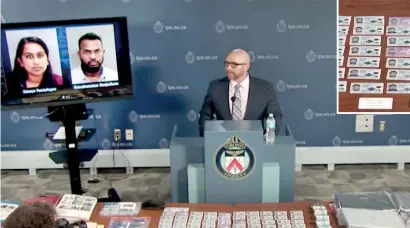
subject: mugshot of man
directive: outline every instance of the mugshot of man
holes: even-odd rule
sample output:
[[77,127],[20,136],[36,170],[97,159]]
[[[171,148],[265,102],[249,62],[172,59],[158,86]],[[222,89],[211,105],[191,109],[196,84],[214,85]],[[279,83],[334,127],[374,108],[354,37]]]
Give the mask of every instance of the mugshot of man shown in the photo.
[[103,65],[105,51],[103,47],[103,43],[101,37],[93,33],[87,33],[79,38],[78,45],[79,49],[77,53],[80,59],[81,63],[80,67],[78,67],[72,70],[71,73],[72,84],[79,84],[99,82],[118,81],[118,72]]
[[359,48],[357,47],[352,47],[351,52],[355,54],[359,53]]

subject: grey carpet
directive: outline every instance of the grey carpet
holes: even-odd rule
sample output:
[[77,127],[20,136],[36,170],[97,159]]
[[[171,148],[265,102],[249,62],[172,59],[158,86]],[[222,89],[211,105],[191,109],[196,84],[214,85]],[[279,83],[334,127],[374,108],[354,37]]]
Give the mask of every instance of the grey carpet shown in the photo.
[[[400,170],[394,169],[394,166],[384,165],[347,165],[345,166],[336,166],[335,171],[327,171],[324,166],[304,166],[302,171],[297,172],[295,191],[295,198],[298,201],[309,200],[332,200],[335,192],[385,191],[410,191],[410,166],[407,165],[405,170]],[[133,175],[124,174],[125,169],[103,169],[99,170],[98,178],[102,182],[95,184],[89,184],[87,181],[90,177],[87,169],[82,170],[82,174],[83,186],[87,191],[86,195],[98,197],[107,197],[107,190],[111,187],[115,187],[124,201],[132,201],[136,202],[148,199],[158,199],[169,200],[171,196],[170,189],[169,172],[169,168],[136,168]],[[1,199],[21,202],[29,198],[41,195],[70,193],[69,179],[67,170],[38,170],[36,176],[29,176],[27,170],[20,171],[10,170],[3,170],[1,174]]]

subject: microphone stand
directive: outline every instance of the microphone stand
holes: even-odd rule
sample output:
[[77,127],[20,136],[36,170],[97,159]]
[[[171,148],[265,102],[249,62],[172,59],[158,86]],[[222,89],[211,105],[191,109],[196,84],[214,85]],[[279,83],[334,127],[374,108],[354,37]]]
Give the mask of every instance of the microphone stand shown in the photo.
[[231,109],[231,114],[233,118],[233,111],[234,103],[236,99],[236,97],[234,96],[231,97],[232,104]]

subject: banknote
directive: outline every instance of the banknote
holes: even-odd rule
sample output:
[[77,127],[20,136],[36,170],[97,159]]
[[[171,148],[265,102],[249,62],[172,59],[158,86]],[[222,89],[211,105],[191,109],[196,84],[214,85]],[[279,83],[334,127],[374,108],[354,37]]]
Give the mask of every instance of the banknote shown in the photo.
[[338,35],[341,36],[346,36],[348,35],[349,27],[350,26],[338,26]]
[[338,66],[343,66],[344,60],[344,56],[338,56]]
[[388,36],[387,39],[387,46],[410,46],[410,37],[396,36]]
[[404,94],[410,94],[410,83],[387,83],[386,89],[386,93]]
[[354,24],[357,25],[379,25],[383,26],[385,24],[384,21],[384,16],[355,16],[354,19]]
[[355,25],[353,29],[353,35],[383,35],[384,33],[384,26],[365,25],[364,25]]
[[387,47],[386,50],[386,54],[384,54],[388,57],[410,57],[410,47]]
[[387,58],[386,63],[386,68],[409,68],[410,70],[410,58]]
[[375,80],[379,80],[381,75],[381,69],[377,69],[361,68],[349,68],[347,76],[348,79],[366,79]]
[[395,26],[403,26],[410,25],[410,17],[389,17],[388,25]]
[[339,67],[338,72],[338,77],[339,79],[343,79],[345,75],[345,68],[343,67]]
[[338,19],[338,25],[347,26],[349,26],[351,22],[351,16],[339,16]]
[[344,46],[346,42],[346,36],[338,36],[338,40],[339,46]]
[[338,81],[338,91],[341,92],[346,92],[347,90],[347,81]]
[[350,83],[350,93],[355,94],[383,94],[383,91],[384,83]]
[[410,35],[410,24],[408,27],[396,26],[387,26],[386,30],[386,34],[389,35]]
[[375,45],[380,46],[381,44],[381,36],[350,36],[350,45]]
[[379,67],[380,63],[380,57],[348,57],[347,66],[348,67]]
[[339,56],[343,56],[345,51],[345,46],[339,46],[338,49],[338,54]]
[[410,70],[398,69],[389,69],[387,72],[386,79],[389,80],[401,80],[410,81]]
[[381,46],[350,46],[349,51],[349,55],[352,56],[380,56],[381,52]]

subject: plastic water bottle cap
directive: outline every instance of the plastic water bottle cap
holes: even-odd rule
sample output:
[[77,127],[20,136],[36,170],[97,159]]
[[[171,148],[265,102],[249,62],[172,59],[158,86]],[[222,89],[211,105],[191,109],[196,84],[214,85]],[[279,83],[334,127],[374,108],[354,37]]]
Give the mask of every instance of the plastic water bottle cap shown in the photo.
[[271,113],[270,112],[269,117],[273,117],[275,116]]

